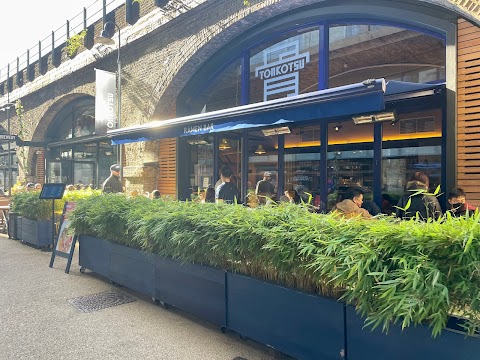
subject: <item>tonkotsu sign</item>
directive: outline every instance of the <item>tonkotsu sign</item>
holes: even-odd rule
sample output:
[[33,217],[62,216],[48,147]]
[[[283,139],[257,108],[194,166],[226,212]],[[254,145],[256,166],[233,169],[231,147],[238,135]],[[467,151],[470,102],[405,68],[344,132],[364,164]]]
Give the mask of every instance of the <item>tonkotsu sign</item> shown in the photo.
[[117,126],[117,122],[115,112],[116,78],[116,74],[111,72],[95,69],[96,73],[96,85],[95,108],[95,134],[100,135],[106,135],[108,130],[114,130]]

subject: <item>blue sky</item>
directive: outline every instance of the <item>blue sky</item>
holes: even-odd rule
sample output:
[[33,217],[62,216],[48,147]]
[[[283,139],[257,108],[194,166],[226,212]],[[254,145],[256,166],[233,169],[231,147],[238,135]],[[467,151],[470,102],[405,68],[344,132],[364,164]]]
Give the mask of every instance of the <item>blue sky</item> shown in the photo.
[[65,24],[67,19],[70,19],[82,12],[84,7],[88,7],[94,3],[101,0],[0,0],[0,21],[1,25],[0,48],[0,70],[5,67],[19,56],[25,53],[27,48],[31,48],[41,40],[47,37],[53,31]]

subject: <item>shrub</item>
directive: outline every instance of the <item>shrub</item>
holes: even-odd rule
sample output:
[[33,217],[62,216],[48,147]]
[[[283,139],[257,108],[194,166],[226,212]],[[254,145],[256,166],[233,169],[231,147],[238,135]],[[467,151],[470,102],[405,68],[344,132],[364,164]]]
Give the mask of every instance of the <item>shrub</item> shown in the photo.
[[128,199],[121,195],[93,196],[79,204],[74,212],[72,224],[78,234],[87,234],[163,256],[222,268],[303,290],[341,299],[356,306],[357,311],[366,316],[366,324],[388,331],[391,323],[400,323],[403,328],[425,322],[430,324],[434,336],[438,335],[445,326],[449,316],[453,312],[467,318],[466,329],[471,334],[478,330],[480,310],[480,237],[479,212],[467,218],[452,218],[449,213],[437,221],[399,221],[391,216],[375,220],[345,219],[312,213],[305,207],[292,204],[283,204],[273,207],[266,206],[255,209],[223,204],[203,204],[138,198]]

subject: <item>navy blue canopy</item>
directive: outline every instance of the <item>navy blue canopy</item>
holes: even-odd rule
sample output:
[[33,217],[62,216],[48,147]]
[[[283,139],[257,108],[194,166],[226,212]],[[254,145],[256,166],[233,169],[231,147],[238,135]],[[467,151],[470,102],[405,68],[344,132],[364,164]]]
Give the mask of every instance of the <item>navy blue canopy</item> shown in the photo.
[[108,131],[108,135],[112,140],[112,144],[121,144],[142,141],[204,134],[242,129],[281,125],[295,124],[300,122],[318,119],[320,120],[365,113],[370,113],[384,110],[385,106],[384,98],[386,87],[384,78],[353,84],[270,101],[257,103],[167,120],[156,121],[140,125]]

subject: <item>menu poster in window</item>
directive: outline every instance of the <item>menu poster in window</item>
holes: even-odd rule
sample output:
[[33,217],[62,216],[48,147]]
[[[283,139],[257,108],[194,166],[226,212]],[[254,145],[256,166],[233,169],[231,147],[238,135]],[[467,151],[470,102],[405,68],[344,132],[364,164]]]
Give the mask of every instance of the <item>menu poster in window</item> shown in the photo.
[[69,271],[72,259],[77,238],[73,231],[70,227],[70,223],[69,216],[76,206],[76,202],[66,202],[64,208],[62,215],[62,219],[60,228],[54,250],[53,249],[50,265],[52,268],[55,256],[63,257],[68,259],[67,266],[65,272],[69,274]]

